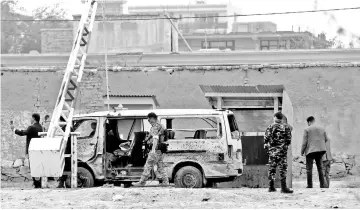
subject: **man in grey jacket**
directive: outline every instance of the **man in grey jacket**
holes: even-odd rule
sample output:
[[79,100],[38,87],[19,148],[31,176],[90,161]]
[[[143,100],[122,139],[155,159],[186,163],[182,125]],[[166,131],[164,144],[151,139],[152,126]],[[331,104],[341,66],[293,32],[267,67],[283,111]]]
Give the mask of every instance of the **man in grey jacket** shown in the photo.
[[324,178],[322,160],[323,156],[326,152],[326,142],[329,140],[325,131],[322,127],[315,125],[315,119],[312,115],[306,119],[309,127],[304,130],[303,141],[301,152],[301,155],[306,155],[306,159],[307,181],[307,188],[313,188],[312,177],[312,173],[313,163],[315,159],[319,177],[320,188],[325,188],[325,182]]

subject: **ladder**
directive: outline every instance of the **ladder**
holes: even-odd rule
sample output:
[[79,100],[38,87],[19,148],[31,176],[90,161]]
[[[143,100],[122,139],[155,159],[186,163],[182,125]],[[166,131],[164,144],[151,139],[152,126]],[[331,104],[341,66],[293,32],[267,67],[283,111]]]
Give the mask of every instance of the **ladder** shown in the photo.
[[[84,69],[90,42],[91,36],[96,14],[97,4],[96,0],[87,0],[79,24],[75,39],[73,44],[72,49],[61,85],[47,133],[45,138],[41,138],[50,141],[56,139],[60,139],[56,150],[59,154],[57,160],[61,163],[53,163],[58,165],[57,170],[37,169],[35,167],[31,173],[36,175],[42,177],[42,187],[46,187],[47,177],[59,175],[63,173],[65,164],[65,150],[70,134],[75,105]],[[46,160],[40,160],[39,156],[34,155],[29,157],[32,163],[30,170],[35,166],[42,165],[43,169],[50,165]],[[35,140],[33,148],[37,147],[41,151],[39,144]],[[35,139],[39,142],[43,140]],[[64,127],[65,125],[65,130],[61,129]]]

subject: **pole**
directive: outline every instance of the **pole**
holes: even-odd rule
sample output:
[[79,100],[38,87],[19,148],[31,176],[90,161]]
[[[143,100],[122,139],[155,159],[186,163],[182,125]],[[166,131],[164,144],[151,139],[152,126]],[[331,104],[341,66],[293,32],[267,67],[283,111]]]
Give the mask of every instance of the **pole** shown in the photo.
[[71,188],[77,188],[77,136],[81,134],[78,132],[72,132],[71,135]]
[[183,36],[173,22],[167,13],[165,13],[165,15],[168,19],[171,24],[174,28],[178,34],[179,36],[180,34],[180,36],[185,43],[190,52],[192,52],[192,49],[191,48],[184,37]]
[[106,78],[106,82],[107,98],[107,105],[108,111],[110,111],[110,107],[109,92],[109,87],[108,76],[108,72],[107,57],[108,59],[107,52],[107,43],[105,33],[106,35],[105,18],[105,0],[103,0],[102,10],[103,24],[103,29],[104,35],[103,33],[104,42],[105,58],[105,66]]

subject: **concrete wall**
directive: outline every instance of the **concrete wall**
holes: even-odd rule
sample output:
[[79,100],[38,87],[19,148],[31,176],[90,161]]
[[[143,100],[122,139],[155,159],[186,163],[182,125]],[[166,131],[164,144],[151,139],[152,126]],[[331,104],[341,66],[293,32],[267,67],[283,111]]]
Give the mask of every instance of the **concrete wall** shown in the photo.
[[41,30],[41,53],[70,53],[73,42],[73,34],[72,29],[45,29]]
[[[360,98],[358,92],[360,85],[360,67],[315,67],[306,69],[292,68],[278,69],[248,70],[249,84],[259,84],[284,85],[293,103],[294,111],[293,155],[299,156],[303,130],[306,126],[305,118],[311,115],[315,116],[319,124],[324,126],[328,132],[332,142],[332,153],[346,153],[360,156],[359,148],[360,144],[358,138],[360,134]],[[110,89],[115,90],[120,94],[148,94],[156,96],[161,108],[211,108],[199,87],[200,84],[211,85],[215,84],[224,85],[242,85],[245,74],[244,70],[215,70],[211,71],[197,70],[189,71],[175,71],[172,75],[165,71],[147,72],[131,71],[109,72]],[[40,112],[42,117],[47,113],[51,113],[61,80],[62,76],[59,72],[24,72],[2,71],[1,82],[2,100],[1,113],[1,133],[2,159],[14,159],[24,154],[25,139],[11,134],[8,121],[13,120],[17,128],[26,128],[31,112],[36,111]],[[102,95],[105,91],[103,71],[89,75],[85,75],[79,103],[77,109],[86,112],[104,108]],[[257,121],[249,121],[248,126]]]

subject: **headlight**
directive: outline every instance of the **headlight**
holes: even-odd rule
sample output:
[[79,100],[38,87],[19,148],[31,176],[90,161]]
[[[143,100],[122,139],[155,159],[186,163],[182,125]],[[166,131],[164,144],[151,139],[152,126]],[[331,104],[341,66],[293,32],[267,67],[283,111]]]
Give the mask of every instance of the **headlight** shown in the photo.
[[122,176],[123,175],[127,175],[127,171],[121,171]]

